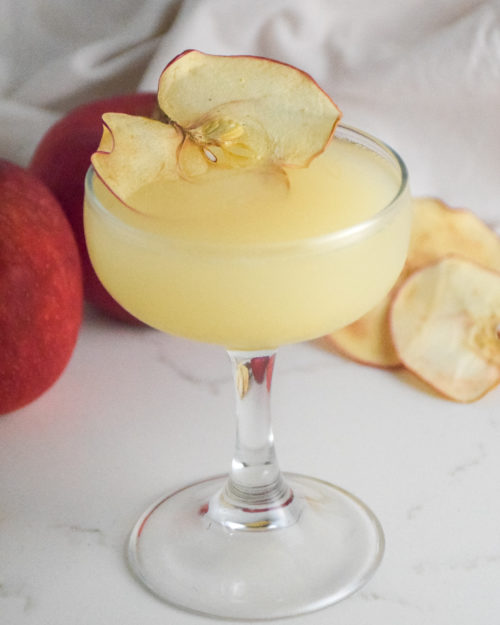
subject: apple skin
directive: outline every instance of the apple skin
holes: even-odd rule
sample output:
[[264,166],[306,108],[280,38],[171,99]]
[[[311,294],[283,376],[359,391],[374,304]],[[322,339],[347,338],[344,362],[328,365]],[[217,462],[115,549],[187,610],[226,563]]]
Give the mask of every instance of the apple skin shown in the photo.
[[58,201],[46,186],[31,173],[5,160],[0,159],[0,414],[11,412],[33,401],[55,382],[66,366],[75,346],[82,318],[83,298],[82,279],[79,253],[72,230]]
[[85,241],[83,219],[84,179],[90,163],[90,157],[99,145],[102,133],[102,114],[108,112],[125,113],[147,117],[157,117],[157,93],[147,92],[123,95],[91,102],[75,108],[52,126],[42,138],[33,155],[28,169],[36,175],[50,188],[61,204],[73,229],[81,256],[84,286],[84,292],[86,299],[99,309],[116,319],[134,324],[141,324],[138,320],[120,306],[106,290],[95,273],[89,257]]

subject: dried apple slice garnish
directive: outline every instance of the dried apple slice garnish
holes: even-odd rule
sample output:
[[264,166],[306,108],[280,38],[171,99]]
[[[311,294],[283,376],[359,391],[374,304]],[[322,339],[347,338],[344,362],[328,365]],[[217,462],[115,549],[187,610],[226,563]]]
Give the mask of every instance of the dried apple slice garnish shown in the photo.
[[105,128],[101,144],[91,159],[98,176],[125,204],[130,195],[146,184],[159,180],[182,177],[191,180],[206,173],[213,167],[226,168],[257,167],[282,176],[284,167],[305,167],[327,147],[341,114],[334,103],[309,75],[291,66],[262,57],[208,55],[191,49],[176,57],[165,69],[159,79],[158,104],[163,113],[160,121],[114,113],[104,115]]
[[219,150],[226,154],[234,154],[248,161],[268,160],[277,165],[303,167],[324,150],[331,138],[341,113],[331,99],[308,74],[287,64],[261,57],[208,55],[195,50],[189,50],[176,57],[164,70],[159,80],[158,99],[160,107],[173,123],[180,126],[193,142],[210,152]]
[[490,268],[500,271],[500,237],[471,211],[451,208],[441,201],[433,198],[419,198],[414,200],[414,216],[408,256],[405,266],[395,287],[374,309],[352,324],[327,336],[326,341],[343,354],[356,361],[372,366],[389,368],[402,365],[390,338],[388,311],[394,294],[405,279],[412,273],[422,267],[448,255],[457,254]]
[[98,175],[113,192],[124,201],[136,190],[160,177],[164,179],[174,179],[178,178],[177,156],[183,140],[181,133],[173,126],[143,117],[119,113],[105,113],[103,117],[104,126],[101,141],[97,151],[92,155],[91,160]]
[[470,402],[478,399],[500,382],[500,274],[470,261],[457,257],[448,257],[413,273],[404,283],[392,302],[390,320],[392,338],[396,350],[405,367],[448,398],[462,402]]

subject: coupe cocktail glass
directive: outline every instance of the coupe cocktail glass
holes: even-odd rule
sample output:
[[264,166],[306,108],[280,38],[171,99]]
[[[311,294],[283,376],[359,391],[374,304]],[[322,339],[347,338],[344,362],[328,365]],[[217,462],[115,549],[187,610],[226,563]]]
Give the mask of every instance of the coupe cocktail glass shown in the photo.
[[186,238],[180,239],[125,223],[109,206],[120,201],[104,190],[96,191],[98,180],[91,167],[86,178],[85,228],[90,255],[97,272],[106,287],[125,308],[150,325],[184,337],[217,343],[228,349],[234,372],[237,428],[236,447],[228,475],[209,478],[177,490],[152,505],[137,522],[129,541],[129,558],[134,572],[160,598],[185,609],[223,618],[266,619],[294,615],[322,608],[355,592],[369,579],[381,560],[385,543],[381,527],[373,513],[358,499],[341,488],[315,478],[281,472],[275,456],[269,406],[273,367],[277,346],[312,339],[352,322],[376,304],[392,287],[404,263],[408,244],[411,216],[406,168],[397,154],[382,142],[354,128],[338,125],[334,140],[347,142],[376,155],[382,167],[391,169],[394,182],[391,199],[368,219],[347,228],[297,240],[256,244],[238,243],[223,245]]

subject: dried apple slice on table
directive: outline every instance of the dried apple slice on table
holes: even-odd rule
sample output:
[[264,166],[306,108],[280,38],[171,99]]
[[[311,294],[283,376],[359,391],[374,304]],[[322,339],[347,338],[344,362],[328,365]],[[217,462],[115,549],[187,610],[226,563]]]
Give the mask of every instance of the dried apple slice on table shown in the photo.
[[403,284],[393,300],[390,317],[393,343],[404,366],[445,396],[459,402],[471,402],[481,397],[500,382],[500,274],[468,260],[456,257],[447,257],[412,274]]
[[375,307],[357,321],[324,337],[323,343],[327,349],[331,347],[335,350],[348,358],[361,364],[383,368],[393,368],[401,366],[401,361],[393,347],[389,329],[388,318],[391,293]]
[[472,212],[467,210],[451,208],[441,201],[433,198],[420,198],[415,201],[415,210],[408,259],[405,268],[408,274],[417,269],[447,255],[456,254],[490,268],[500,270],[500,237],[491,228]]
[[247,167],[263,167],[281,174],[283,167],[305,167],[327,147],[341,114],[334,103],[309,75],[289,65],[261,57],[209,55],[190,49],[177,57],[163,70],[158,87],[158,103],[165,116],[161,121],[108,112],[104,117],[105,129],[99,149],[91,159],[98,175],[122,201],[126,202],[128,197],[145,184],[164,178],[177,177],[191,178],[204,174],[214,167],[234,168]]
[[433,198],[419,198],[414,200],[414,218],[407,262],[395,287],[374,309],[352,324],[325,337],[326,345],[331,345],[346,356],[363,364],[385,368],[396,367],[402,364],[400,359],[392,344],[389,327],[389,307],[394,294],[407,277],[420,268],[450,254],[457,254],[492,269],[500,270],[500,237],[471,211],[451,208],[441,201]]

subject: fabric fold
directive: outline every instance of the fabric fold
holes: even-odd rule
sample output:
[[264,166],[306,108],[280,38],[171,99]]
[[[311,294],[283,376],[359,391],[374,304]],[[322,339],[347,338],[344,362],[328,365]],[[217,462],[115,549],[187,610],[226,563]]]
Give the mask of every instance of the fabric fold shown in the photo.
[[37,0],[2,0],[0,11],[0,156],[26,166],[38,140],[59,115],[84,102],[125,92],[154,90],[163,67],[187,47],[218,54],[254,54],[273,57],[308,71],[333,98],[344,114],[344,121],[384,138],[402,153],[410,168],[414,193],[438,195],[452,204],[470,208],[491,221],[496,220],[500,183],[496,171],[500,156],[500,143],[494,123],[500,107],[500,4],[495,0],[443,0],[433,3],[411,0],[401,3],[396,0],[339,0],[333,4],[330,0],[256,0],[244,3],[237,0],[125,0],[113,3],[54,0],[42,3]]

